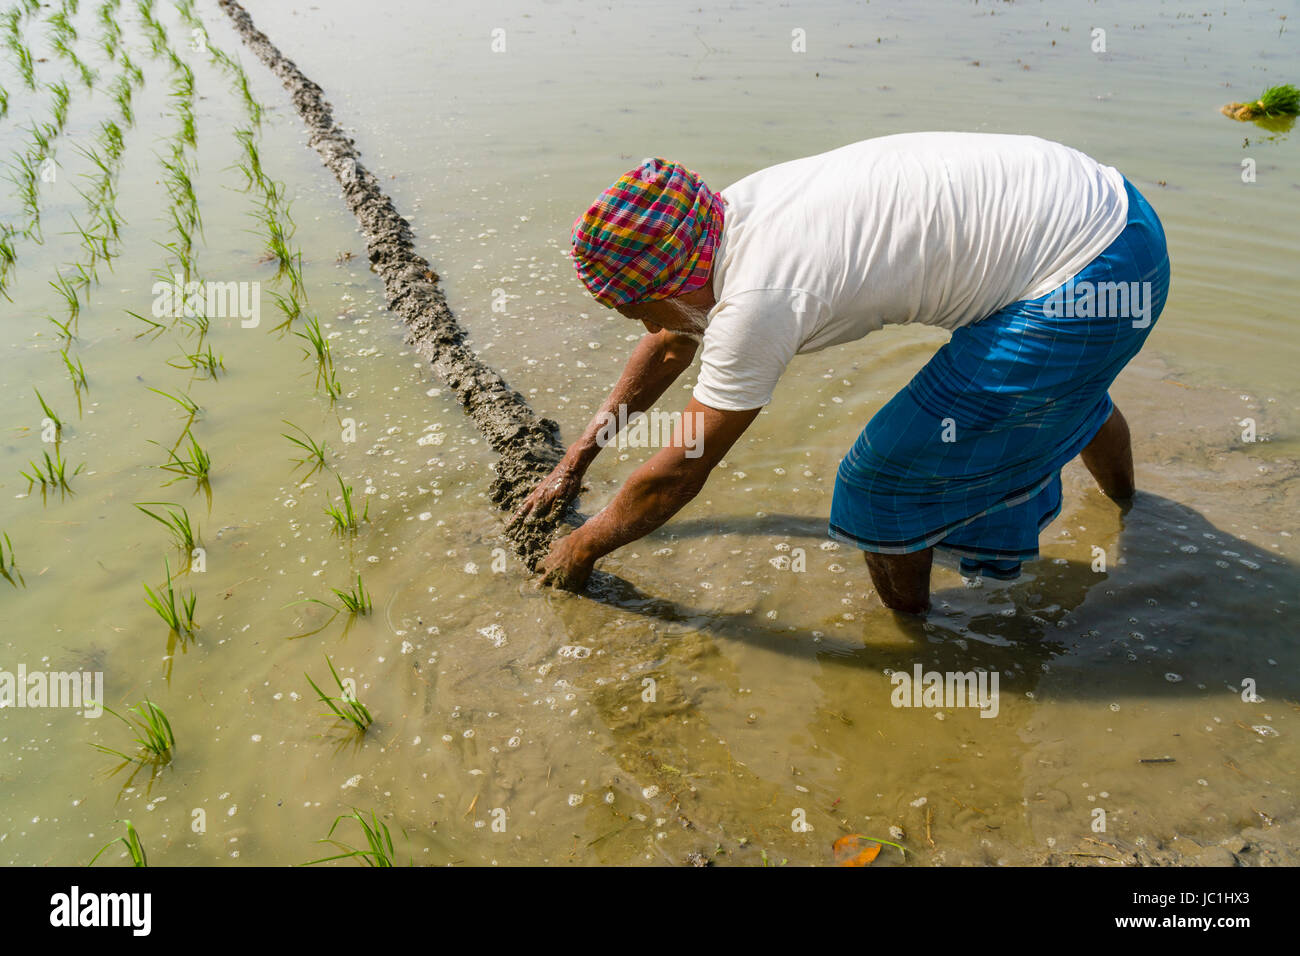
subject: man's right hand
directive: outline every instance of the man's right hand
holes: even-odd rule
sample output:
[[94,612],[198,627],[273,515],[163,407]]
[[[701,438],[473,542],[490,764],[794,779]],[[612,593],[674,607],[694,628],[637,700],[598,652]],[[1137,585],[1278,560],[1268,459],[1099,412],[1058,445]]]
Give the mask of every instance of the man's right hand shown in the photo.
[[566,457],[553,470],[550,474],[535,487],[509,521],[505,529],[512,530],[527,520],[546,520],[558,516],[578,494],[581,489],[583,470],[573,463]]

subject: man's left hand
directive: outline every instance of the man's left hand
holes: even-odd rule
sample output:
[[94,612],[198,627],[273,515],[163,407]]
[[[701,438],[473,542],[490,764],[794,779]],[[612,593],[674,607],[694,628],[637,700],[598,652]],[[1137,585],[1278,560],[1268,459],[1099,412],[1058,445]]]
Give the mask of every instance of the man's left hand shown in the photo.
[[581,546],[579,532],[574,532],[554,542],[546,558],[539,564],[538,569],[542,576],[539,585],[556,587],[578,593],[584,589],[594,567],[594,559],[590,558]]

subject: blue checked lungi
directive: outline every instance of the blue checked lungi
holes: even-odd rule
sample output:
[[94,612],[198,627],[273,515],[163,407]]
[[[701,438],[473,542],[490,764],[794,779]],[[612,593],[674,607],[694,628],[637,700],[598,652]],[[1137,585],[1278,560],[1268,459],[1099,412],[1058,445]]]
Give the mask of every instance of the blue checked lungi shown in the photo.
[[[1038,557],[1038,533],[1060,513],[1062,493],[1059,470],[1084,449],[1113,411],[1107,388],[1143,344],[1166,301],[1171,271],[1162,226],[1151,206],[1127,180],[1128,220],[1123,232],[1083,270],[1058,289],[1040,298],[1015,302],[981,320],[958,329],[925,367],[872,418],[838,468],[829,523],[829,536],[872,552],[902,555],[935,546],[959,555],[963,574],[1009,579],[1019,576],[1022,561]],[[1145,318],[1134,316],[1134,300],[1125,309],[1114,288],[1101,283],[1124,283],[1126,292],[1141,288],[1147,310]]]

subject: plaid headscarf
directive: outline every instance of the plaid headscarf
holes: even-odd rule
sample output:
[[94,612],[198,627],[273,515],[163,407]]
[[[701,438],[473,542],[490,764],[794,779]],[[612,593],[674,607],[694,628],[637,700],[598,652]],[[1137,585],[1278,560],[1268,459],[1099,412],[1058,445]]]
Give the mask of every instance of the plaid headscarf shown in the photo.
[[641,301],[668,298],[698,289],[707,282],[723,224],[723,200],[703,183],[697,175],[681,165],[653,157],[616,180],[575,223],[572,232],[573,258],[579,276],[595,300],[610,307]]

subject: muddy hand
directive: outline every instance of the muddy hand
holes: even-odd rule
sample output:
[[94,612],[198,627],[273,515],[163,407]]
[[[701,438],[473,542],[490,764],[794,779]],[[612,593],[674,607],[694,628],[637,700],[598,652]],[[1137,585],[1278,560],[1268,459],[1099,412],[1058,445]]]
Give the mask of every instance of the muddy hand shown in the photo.
[[506,525],[507,532],[513,530],[527,520],[547,520],[559,514],[577,495],[581,487],[581,472],[562,461],[553,471],[534,488]]
[[548,555],[540,562],[538,569],[541,576],[537,587],[556,587],[566,590],[578,592],[584,589],[593,570],[594,561],[588,558],[579,544],[577,534],[571,534],[554,542]]

